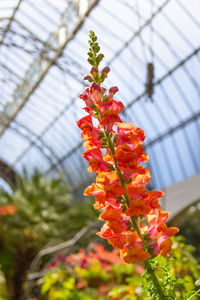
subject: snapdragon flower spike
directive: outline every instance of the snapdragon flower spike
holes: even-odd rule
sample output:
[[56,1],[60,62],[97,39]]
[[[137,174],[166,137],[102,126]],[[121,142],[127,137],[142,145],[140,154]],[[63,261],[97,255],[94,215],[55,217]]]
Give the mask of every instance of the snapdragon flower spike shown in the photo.
[[[160,191],[148,191],[145,187],[150,179],[150,170],[139,164],[148,161],[149,157],[144,151],[142,144],[145,138],[143,130],[130,123],[124,123],[119,115],[124,108],[122,101],[112,99],[118,91],[118,87],[111,87],[108,91],[101,85],[110,70],[108,67],[104,67],[102,71],[99,70],[100,57],[98,53],[100,51],[95,34],[91,31],[90,36],[89,62],[92,66],[91,73],[84,78],[89,79],[90,84],[80,96],[86,105],[85,109],[89,115],[80,119],[77,123],[82,132],[82,136],[86,150],[83,154],[84,158],[88,161],[89,167],[88,172],[97,172],[96,181],[97,182],[86,188],[84,195],[96,197],[96,202],[93,206],[97,209],[104,209],[99,218],[105,222],[100,232],[97,235],[108,240],[113,247],[120,249],[121,257],[128,263],[136,263],[145,261],[159,254],[166,256],[170,252],[172,244],[171,237],[179,231],[174,227],[168,228],[166,223],[168,216],[168,212],[162,212],[158,199],[165,194]],[[91,119],[95,117],[98,121],[98,128],[94,127]],[[102,153],[104,147],[107,152]]]

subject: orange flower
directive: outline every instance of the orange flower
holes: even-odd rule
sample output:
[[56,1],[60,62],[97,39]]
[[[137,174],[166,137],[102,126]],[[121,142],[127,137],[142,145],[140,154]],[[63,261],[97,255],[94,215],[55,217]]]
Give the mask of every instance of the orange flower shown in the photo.
[[136,231],[135,232],[129,231],[127,231],[126,234],[126,246],[130,246],[130,247],[134,245],[135,245],[136,241],[141,247],[142,245],[141,239]]
[[122,102],[120,101],[116,101],[112,99],[112,100],[107,101],[99,103],[98,106],[99,109],[103,117],[117,115],[123,110],[124,106]]
[[108,115],[102,118],[100,121],[101,126],[103,127],[105,126],[108,132],[111,132],[113,125],[118,124],[116,123],[122,122],[119,116],[118,115],[114,115],[115,114],[111,115]]
[[171,251],[172,244],[173,244],[171,240],[169,239],[162,241],[162,243],[160,245],[160,254],[164,257],[166,257]]
[[143,151],[143,147],[142,145],[138,145],[135,149],[132,150],[130,146],[126,145],[122,144],[124,145],[119,145],[116,150],[115,156],[119,164],[119,167],[123,170],[130,170],[134,172],[139,166],[139,163],[148,161],[148,155]]
[[5,206],[0,206],[0,215],[7,215],[14,214],[17,210],[16,206],[12,205],[3,205]]
[[93,139],[93,142],[98,145],[100,145],[101,142],[99,138],[99,133],[100,133],[99,129],[96,128],[92,126],[93,127],[88,128],[84,128],[82,133],[82,137],[84,140]]
[[148,205],[147,207],[145,200],[141,198],[137,199],[136,199],[132,201],[131,202],[129,207],[125,212],[127,216],[132,216],[139,217],[141,215],[145,215],[149,213],[151,209]]
[[127,230],[128,230],[128,228],[126,222],[123,218],[119,219],[109,219],[111,220],[107,221],[107,224],[111,229],[114,235],[115,234],[119,234]]
[[114,171],[110,171],[112,172],[99,172],[96,178],[96,181],[98,185],[102,187],[106,194],[106,197],[111,198],[116,198],[122,195],[125,191],[123,187],[121,187],[119,182],[119,178],[116,172]]
[[123,249],[126,241],[126,237],[122,234],[112,237],[109,238],[108,241],[113,247],[119,249]]
[[150,191],[148,194],[148,196],[146,200],[147,205],[148,205],[153,209],[159,209],[160,211],[161,207],[158,202],[158,198],[163,197],[164,195],[164,193],[160,191]]
[[83,147],[86,149],[90,150],[96,147],[100,147],[100,143],[97,139],[91,138],[89,138],[83,143]]
[[174,227],[170,227],[169,229],[165,223],[168,217],[169,213],[167,211],[163,212],[161,211],[156,215],[150,217],[152,218],[149,218],[149,227],[148,231],[151,241],[155,240],[156,238],[156,242],[152,245],[153,252],[155,256],[159,254],[159,252],[162,256],[166,256],[171,250],[172,241],[169,239],[178,232],[178,228]]
[[157,231],[160,232],[161,232],[165,235],[169,237],[173,236],[174,235],[179,231],[177,227],[166,227],[168,226],[164,223],[157,226]]
[[94,205],[94,208],[98,209],[102,209],[105,208],[106,205],[112,205],[116,207],[119,207],[120,205],[115,198],[110,198],[106,197],[106,193],[104,191],[103,194],[99,195],[96,196],[96,201]]
[[106,101],[101,103],[97,105],[102,115],[102,117],[99,121],[99,122],[101,126],[105,126],[109,133],[112,129],[113,125],[119,122],[122,122],[118,114],[123,110],[124,106],[122,102],[111,99],[111,100]]
[[157,230],[157,226],[166,222],[169,215],[169,212],[167,211],[161,211],[157,214],[154,214],[149,216],[148,220],[149,224],[149,233],[151,233],[151,235],[153,231]]
[[84,142],[84,147],[87,149],[91,149],[101,145],[101,141],[99,137],[100,130],[94,127],[92,123],[92,120],[91,115],[88,115],[88,116],[81,118],[78,122],[77,120],[77,124],[82,131],[81,137],[82,135],[83,140],[86,140],[86,142]]
[[103,156],[104,161],[105,161],[111,164],[112,166],[113,164],[113,159],[109,152],[108,148],[106,152]]
[[137,246],[134,246],[134,247],[122,249],[120,252],[121,257],[123,258],[125,262],[129,264],[130,263],[138,263],[138,262],[147,260],[149,257],[150,256],[148,252],[144,251],[141,247]]
[[92,185],[87,187],[84,192],[84,195],[87,196],[96,196],[101,195],[105,192],[97,185],[98,184],[92,183]]
[[101,89],[99,85],[97,83],[93,82],[92,82],[89,89],[89,92],[92,98],[96,104],[100,104],[101,102]]
[[80,119],[80,120],[76,122],[78,126],[81,130],[84,130],[86,128],[92,128],[93,124],[92,123],[92,119],[91,115],[88,115],[84,117]]
[[130,177],[132,179],[131,183],[127,185],[127,189],[128,191],[132,189],[132,188],[136,188],[143,187],[148,183],[151,176],[148,168],[144,168],[140,166],[140,168],[138,168],[135,170],[136,172],[131,174]]
[[108,171],[109,169],[109,164],[103,160],[103,157],[101,152],[99,148],[94,148],[86,151],[82,154],[85,159],[88,160],[90,167],[88,169],[89,173],[97,171]]
[[[126,238],[124,234],[114,232],[112,227],[105,223],[101,229],[101,231],[97,233],[97,235],[103,238],[106,238],[111,245],[115,248],[120,248],[121,250],[124,246],[126,242]],[[122,233],[124,229],[125,228],[122,228]]]
[[116,172],[117,171],[111,171],[109,172],[99,172],[96,179],[96,182],[101,184],[108,185],[106,184],[111,184],[115,182],[119,183],[119,178]]
[[107,205],[104,212],[100,215],[99,219],[102,220],[118,219],[120,219],[122,215],[122,212],[120,208],[118,207],[116,207],[112,205]]
[[122,145],[124,144],[129,146],[133,149],[135,148],[144,141],[145,138],[143,130],[137,127],[134,124],[130,123],[119,123],[118,126],[118,137],[116,145]]

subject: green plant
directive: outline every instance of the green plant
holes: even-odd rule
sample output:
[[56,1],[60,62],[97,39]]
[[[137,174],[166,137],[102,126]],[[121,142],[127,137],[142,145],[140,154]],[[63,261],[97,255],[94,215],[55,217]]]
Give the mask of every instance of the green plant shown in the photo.
[[10,299],[15,300],[21,299],[25,289],[26,275],[33,260],[37,254],[43,247],[53,245],[70,238],[74,236],[76,232],[86,225],[91,218],[93,213],[89,206],[83,209],[83,204],[78,201],[74,202],[72,196],[61,177],[49,180],[36,171],[29,180],[25,172],[23,177],[18,177],[18,187],[9,193],[1,189],[0,198],[2,203],[9,203],[15,205],[17,210],[14,215],[4,216],[0,216],[1,229],[0,234],[0,248],[1,246],[0,259],[1,269],[5,276],[8,293]]
[[[120,259],[119,254],[116,250],[108,251],[103,248],[102,245],[92,244],[88,251],[84,250],[80,250],[77,254],[72,254],[66,257],[57,256],[51,265],[46,269],[41,290],[42,295],[42,299],[48,300],[89,299],[114,300],[132,300],[159,299],[155,293],[147,274],[144,270],[143,266],[138,264],[126,264]],[[183,237],[174,238],[174,245],[169,260],[159,255],[152,265],[155,270],[157,276],[161,283],[165,288],[165,292],[168,296],[168,299],[191,299],[196,300],[198,293],[196,289],[195,283],[200,276],[200,267],[193,255],[194,250],[193,247],[186,245]]]

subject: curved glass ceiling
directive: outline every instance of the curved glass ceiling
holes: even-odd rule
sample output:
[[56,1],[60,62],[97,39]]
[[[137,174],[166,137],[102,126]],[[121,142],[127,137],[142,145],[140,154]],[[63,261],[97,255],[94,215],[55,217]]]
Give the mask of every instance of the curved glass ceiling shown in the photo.
[[87,62],[88,32],[91,28],[98,36],[102,51],[105,55],[104,65],[109,65],[111,69],[105,86],[119,85],[119,92],[115,98],[124,102],[126,108],[122,117],[124,121],[133,122],[144,130],[146,135],[145,148],[150,157],[149,167],[152,173],[152,185],[157,188],[168,186],[200,171],[199,151],[200,147],[200,80],[199,74],[200,60],[199,52],[200,48],[199,36],[200,32],[199,12],[200,4],[198,0],[143,0],[122,0],[78,1],[63,1],[41,0],[39,6],[35,0],[5,0],[0,2],[0,68],[1,106],[0,159],[8,163],[18,172],[25,166],[30,174],[35,167],[45,174],[53,174],[57,172],[63,172],[69,185],[76,191],[91,179],[87,172],[87,163],[81,158],[82,148],[81,133],[75,122],[84,115],[78,95],[84,89],[83,76],[89,69]]

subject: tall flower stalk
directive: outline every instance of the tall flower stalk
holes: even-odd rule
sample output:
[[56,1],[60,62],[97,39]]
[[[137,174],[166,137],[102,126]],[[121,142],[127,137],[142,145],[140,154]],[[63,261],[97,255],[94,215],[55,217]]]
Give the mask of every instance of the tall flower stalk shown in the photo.
[[[88,161],[89,165],[88,172],[97,172],[96,181],[97,182],[86,188],[84,195],[91,196],[96,196],[95,208],[104,210],[100,215],[100,219],[105,221],[101,231],[96,234],[105,239],[115,248],[120,249],[120,254],[126,263],[134,263],[143,262],[146,271],[151,279],[156,293],[159,299],[166,299],[166,296],[160,283],[152,266],[152,259],[156,256],[160,254],[165,257],[170,253],[172,244],[171,237],[177,233],[178,229],[174,227],[167,227],[166,223],[169,213],[163,210],[157,200],[165,194],[160,191],[150,191],[145,188],[150,178],[150,170],[139,164],[148,161],[148,156],[143,150],[142,142],[145,138],[143,130],[130,123],[124,123],[119,116],[124,107],[122,102],[113,99],[118,90],[116,86],[112,87],[107,91],[102,85],[110,70],[109,67],[104,67],[100,72],[99,65],[104,56],[100,53],[100,49],[96,36],[92,30],[89,34],[89,43],[88,62],[92,67],[89,74],[84,77],[90,84],[79,97],[85,102],[84,110],[89,114],[82,118],[77,123],[82,132],[82,136],[86,150],[82,156]],[[92,123],[95,118],[96,120],[97,126]]]

